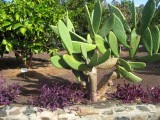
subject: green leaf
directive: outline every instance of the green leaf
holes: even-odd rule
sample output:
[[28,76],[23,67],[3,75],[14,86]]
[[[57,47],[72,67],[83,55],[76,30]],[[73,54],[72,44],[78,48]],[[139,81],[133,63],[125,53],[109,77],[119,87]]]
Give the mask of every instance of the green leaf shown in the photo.
[[96,49],[96,45],[85,43],[76,41],[72,41],[73,51],[73,53],[81,53],[81,45],[86,48],[87,53],[88,52],[93,50]]
[[107,51],[107,44],[101,36],[97,35],[95,35],[95,42],[97,47],[99,51],[103,54]]
[[153,45],[151,32],[149,28],[147,28],[143,34],[142,37],[142,41],[149,55],[152,55]]
[[70,31],[70,33],[69,31],[72,41],[77,41],[86,42],[86,39],[85,39],[77,34],[73,32]]
[[128,62],[128,63],[131,67],[133,69],[142,69],[146,67],[146,64],[143,62]]
[[21,29],[20,27],[20,32],[24,35],[26,33],[27,29],[22,27]]
[[131,82],[141,82],[142,80],[142,79],[132,73],[125,70],[126,69],[121,66],[118,66],[117,64],[117,69],[122,76],[127,80]]
[[67,26],[69,30],[69,31],[74,32],[75,32],[75,30],[73,24],[69,18],[67,13]]
[[58,29],[58,27],[56,26],[50,25],[50,27],[56,35],[60,36]]
[[109,5],[109,9],[111,14],[115,13],[115,14],[121,21],[123,25],[126,30],[126,31],[130,33],[131,31],[131,30],[126,20],[126,19],[122,13],[117,7],[110,4]]
[[131,35],[130,44],[129,54],[131,59],[133,59],[135,57],[140,41],[140,35],[139,37],[136,33],[136,29],[134,28],[132,31]]
[[98,33],[101,37],[106,37],[107,34],[112,30],[115,20],[114,15],[113,15],[109,17],[104,23]]
[[93,17],[93,21],[92,25],[95,32],[96,33],[98,33],[99,28],[101,21],[102,11],[100,1],[99,1],[95,4],[94,9]]
[[11,22],[7,21],[5,21],[2,25],[2,27],[5,27],[11,25]]
[[92,38],[91,38],[90,34],[87,34],[87,43],[92,44],[93,42]]
[[126,38],[127,38],[123,25],[119,18],[115,15],[115,23],[113,27],[113,31],[116,36],[121,44],[126,47],[129,48],[129,46],[128,46]]
[[2,45],[6,45],[7,44],[7,40],[5,39],[2,40]]
[[90,61],[88,65],[91,67],[93,67],[97,65],[98,59],[99,55],[98,57],[98,52],[96,51]]
[[95,32],[93,28],[90,15],[87,5],[85,5],[86,16],[87,18],[88,25],[89,31],[92,37],[95,35]]
[[118,43],[117,39],[115,35],[112,31],[110,31],[109,36],[109,44],[111,49],[115,56],[119,57]]
[[87,61],[88,57],[87,56],[87,52],[86,47],[81,44],[81,51],[83,56],[86,61]]
[[125,70],[129,71],[128,72],[132,71],[131,68],[130,64],[125,60],[121,58],[118,59],[119,64],[125,68]]
[[81,62],[76,60],[73,56],[66,54],[64,55],[63,56],[64,61],[72,68],[72,69],[80,71],[88,71],[89,69],[86,65]]
[[52,65],[58,68],[66,68],[66,69],[70,67],[64,62],[66,61],[64,61],[62,56],[57,55],[55,56],[54,56],[50,58]]
[[99,57],[96,65],[102,64],[103,63],[108,60],[111,54],[111,49],[107,50],[104,54],[101,55],[103,56]]
[[158,53],[159,49],[160,41],[160,32],[158,26],[155,26],[150,28],[152,37],[152,40],[153,44],[152,42],[153,46],[153,51],[154,53]]
[[145,6],[144,7],[143,11],[142,12],[142,17],[141,21],[140,34],[142,35],[145,30],[146,32],[147,26],[148,28],[150,24],[154,15],[156,8],[156,4],[155,0],[148,0]]
[[73,48],[71,39],[70,34],[68,29],[65,25],[60,19],[58,23],[58,27],[59,33],[63,44],[64,44],[66,51],[67,49],[68,54],[70,54],[70,56],[73,52]]
[[133,28],[136,28],[137,27],[137,23],[136,19],[137,17],[136,16],[137,12],[136,14],[136,8],[133,0],[130,8],[130,9],[132,16]]
[[16,29],[23,26],[21,23],[17,23],[13,25],[13,29]]

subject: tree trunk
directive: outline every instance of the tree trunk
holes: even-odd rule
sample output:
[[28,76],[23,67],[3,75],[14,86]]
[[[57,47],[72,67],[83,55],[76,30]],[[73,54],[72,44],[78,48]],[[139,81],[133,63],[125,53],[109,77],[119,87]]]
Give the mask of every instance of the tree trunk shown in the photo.
[[117,72],[115,71],[113,71],[107,75],[106,78],[101,81],[98,86],[98,90],[97,95],[98,93],[97,98],[99,100],[103,97],[104,97],[106,93],[109,89],[111,86],[112,84],[113,86],[113,80],[117,79],[119,76]]
[[96,100],[97,102],[97,68],[93,67],[91,72],[88,72],[88,78],[89,76],[88,80],[89,78],[89,83],[90,87],[89,85],[90,92],[89,90],[90,93],[90,96],[91,100],[95,102]]

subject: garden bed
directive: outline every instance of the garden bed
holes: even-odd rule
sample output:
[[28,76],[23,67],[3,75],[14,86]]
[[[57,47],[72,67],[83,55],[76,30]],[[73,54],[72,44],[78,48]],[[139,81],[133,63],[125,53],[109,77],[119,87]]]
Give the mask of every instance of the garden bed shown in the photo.
[[[76,81],[76,77],[74,76],[70,70],[60,69],[58,69],[54,67],[50,64],[50,58],[48,54],[47,53],[43,53],[38,55],[34,55],[33,64],[32,63],[32,68],[28,70],[29,71],[25,73],[21,73],[20,67],[24,67],[19,63],[21,62],[14,62],[16,61],[13,53],[12,53],[5,55],[3,59],[1,57],[1,74],[3,78],[4,79],[5,79],[7,84],[10,84],[15,82],[22,86],[22,92],[20,96],[19,97],[19,101],[18,99],[17,104],[21,105],[27,104],[28,98],[31,94],[35,95],[37,93],[36,89],[40,87],[40,83],[43,81],[49,83],[55,81],[67,81],[74,82]],[[158,63],[148,63],[146,68],[142,70],[136,71],[136,74],[142,78],[144,80],[140,83],[129,83],[137,85],[141,84],[144,89],[148,87],[154,87],[160,84],[160,77],[159,73],[160,63],[156,62]],[[103,79],[105,79],[105,76],[106,72],[110,72],[103,69],[99,69],[98,72],[98,80]],[[114,80],[114,85],[119,84],[124,84],[124,82],[128,83],[125,79],[121,78],[120,79]],[[144,56],[146,53],[142,51],[138,52],[138,56]],[[126,52],[124,51],[123,50],[122,54],[123,58],[128,56]],[[115,86],[113,86],[110,90],[109,92],[112,92],[115,88]]]

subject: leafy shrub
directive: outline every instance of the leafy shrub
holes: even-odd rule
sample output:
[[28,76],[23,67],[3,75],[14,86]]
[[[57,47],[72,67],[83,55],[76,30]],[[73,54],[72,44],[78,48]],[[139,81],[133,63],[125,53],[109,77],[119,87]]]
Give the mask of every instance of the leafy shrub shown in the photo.
[[115,92],[110,94],[111,98],[114,99],[122,100],[123,103],[128,103],[137,102],[139,101],[143,103],[160,103],[160,86],[149,88],[146,89],[148,90],[144,90],[141,86],[142,85],[135,86],[137,85],[132,85],[124,83],[124,85],[117,84],[119,85],[116,86],[116,90]]
[[42,83],[40,89],[38,89],[39,95],[36,97],[31,96],[29,102],[31,105],[35,105],[41,108],[47,108],[52,110],[56,110],[58,108],[63,108],[72,104],[85,102],[87,99],[87,94],[86,89],[83,88],[83,87],[76,84],[68,83],[70,84],[64,84],[57,82],[55,83],[50,84],[44,83],[46,84]]
[[16,100],[18,99],[18,95],[20,94],[20,86],[18,84],[14,83],[10,85],[4,85],[5,83],[5,81],[1,79],[0,80],[0,105],[8,105],[12,103]]

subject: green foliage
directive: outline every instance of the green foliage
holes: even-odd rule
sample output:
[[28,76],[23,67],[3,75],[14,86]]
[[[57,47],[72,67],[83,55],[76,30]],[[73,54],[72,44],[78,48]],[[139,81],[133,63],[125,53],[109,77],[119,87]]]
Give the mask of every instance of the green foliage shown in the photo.
[[[17,55],[19,54],[19,57],[25,58],[27,60],[30,54],[36,53],[37,54],[45,51],[49,52],[49,50],[54,48],[55,44],[52,42],[53,38],[51,37],[56,36],[50,32],[51,30],[49,26],[49,24],[55,24],[58,20],[58,19],[62,17],[64,12],[60,4],[54,1],[47,0],[45,1],[41,0],[37,1],[29,0],[24,1],[18,0],[14,0],[12,3],[8,2],[0,6],[1,9],[0,14],[0,49],[2,56],[5,51],[11,52],[9,51],[16,51]],[[9,43],[5,45],[5,49],[3,49],[4,44],[3,46],[2,41],[5,40]]]

